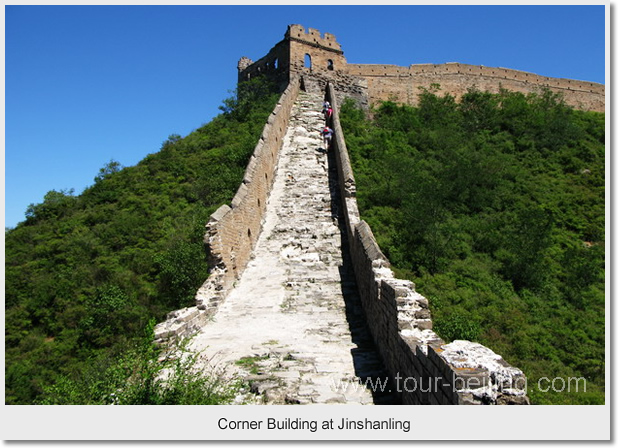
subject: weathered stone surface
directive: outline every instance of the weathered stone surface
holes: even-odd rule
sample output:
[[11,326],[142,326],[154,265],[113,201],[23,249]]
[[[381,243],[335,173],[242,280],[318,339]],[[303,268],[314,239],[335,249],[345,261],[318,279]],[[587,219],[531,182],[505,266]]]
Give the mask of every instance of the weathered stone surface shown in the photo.
[[[283,80],[283,85],[294,75],[302,75],[305,88],[309,91],[322,92],[328,82],[336,85],[338,101],[348,96],[354,98],[364,107],[383,101],[394,101],[414,105],[418,104],[421,91],[419,87],[431,90],[432,84],[440,84],[440,94],[449,94],[459,99],[471,88],[496,93],[502,88],[527,94],[537,92],[544,87],[562,95],[566,103],[576,108],[603,112],[605,108],[605,86],[597,83],[569,79],[553,78],[512,69],[455,63],[435,64],[415,64],[404,67],[384,64],[348,64],[334,35],[297,25],[290,25],[282,41],[276,44],[267,55],[252,64],[244,57],[238,62],[239,80],[244,80],[259,74],[267,74],[277,81]],[[307,55],[311,61],[306,65]]]
[[511,396],[509,395],[502,395],[497,398],[497,404],[502,405],[531,405],[528,397],[524,395]]
[[525,377],[520,369],[511,366],[507,363],[497,354],[488,348],[474,342],[458,340],[443,346],[440,355],[454,370],[454,376],[459,382],[456,386],[458,391],[469,392],[482,401],[491,404],[522,404],[527,400],[516,399],[511,397],[525,396]]
[[[354,216],[346,216],[348,231],[353,237],[351,244],[352,257],[362,302],[374,340],[386,364],[386,368],[405,384],[413,384],[423,380],[432,382],[433,389],[411,388],[402,391],[402,403],[439,404],[449,403],[472,404],[496,404],[502,395],[525,396],[525,377],[521,371],[510,366],[497,355],[481,345],[468,342],[461,346],[454,343],[444,347],[444,343],[432,330],[428,300],[416,292],[414,283],[396,279],[374,239],[369,226]],[[347,151],[343,135],[335,133],[335,146],[339,173],[350,171],[348,158],[344,156]],[[456,390],[453,383],[458,378],[454,370],[469,369],[469,377],[462,373],[459,378],[469,380],[464,389]],[[335,104],[333,118],[334,122],[338,123],[337,101],[333,86],[328,84],[327,97]],[[347,207],[355,209],[354,205],[346,202]],[[505,403],[508,399],[501,399],[499,403]]]
[[196,306],[200,313],[196,318],[181,323],[175,316],[170,317],[167,322],[160,323],[155,329],[157,341],[161,343],[173,338],[188,336],[207,321],[224,299],[253,256],[253,248],[258,238],[267,200],[277,168],[277,158],[283,136],[288,125],[292,107],[296,100],[299,88],[299,82],[292,82],[287,86],[276,107],[263,131],[259,142],[256,146],[250,162],[245,173],[244,181],[240,186],[230,206],[224,204],[212,214],[206,226],[206,233],[204,237],[211,274],[196,294]]
[[338,403],[373,404],[374,397],[359,381],[367,375],[384,375],[384,369],[364,325],[362,310],[356,294],[356,286],[344,248],[345,236],[339,226],[339,193],[334,163],[323,149],[319,132],[324,121],[320,112],[322,96],[301,94],[292,114],[279,159],[260,234],[247,267],[209,324],[203,327],[191,343],[192,349],[201,353],[208,362],[225,366],[230,375],[243,375],[249,369],[263,374],[249,377],[253,391],[269,403]]
[[[327,96],[335,107],[332,122],[336,134],[329,152],[322,148],[319,132],[323,124],[320,109],[323,94],[303,95],[291,110],[300,84],[291,82],[264,130],[232,205],[220,208],[210,219],[205,237],[212,274],[196,294],[196,307],[175,312],[155,330],[159,340],[201,331],[192,342],[192,348],[203,353],[204,361],[226,366],[229,376],[258,372],[258,379],[252,378],[253,390],[266,403],[356,403],[391,402],[392,395],[371,395],[359,380],[383,377],[389,370],[403,404],[528,404],[524,374],[484,347],[463,340],[447,345],[433,332],[428,300],[415,291],[413,282],[396,279],[366,222],[360,220],[355,197],[355,183],[338,117],[337,102],[341,97],[319,70],[300,81],[311,91],[327,87]],[[456,391],[453,382],[459,378],[474,384]],[[257,64],[272,64],[271,55]],[[338,83],[346,77],[339,72]]]

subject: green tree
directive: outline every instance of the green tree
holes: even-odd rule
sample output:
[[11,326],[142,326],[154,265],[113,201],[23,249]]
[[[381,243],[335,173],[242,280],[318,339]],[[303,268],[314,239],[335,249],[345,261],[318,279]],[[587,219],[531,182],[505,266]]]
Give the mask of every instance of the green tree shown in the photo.
[[43,203],[39,204],[30,204],[25,213],[26,219],[29,224],[42,220],[56,219],[62,217],[75,204],[74,189],[60,191],[52,190],[45,194]]
[[471,89],[457,102],[450,95],[441,95],[438,85],[420,91],[418,107],[402,106],[386,101],[372,111],[371,120],[349,100],[342,105],[342,125],[355,174],[359,208],[398,275],[414,281],[419,291],[430,299],[435,331],[446,340],[469,339],[480,341],[525,371],[531,385],[541,377],[583,376],[587,379],[588,393],[547,394],[531,391],[532,402],[543,404],[591,404],[604,402],[605,331],[604,200],[604,114],[571,110],[557,94],[545,89],[528,95],[502,90],[497,94]]
[[196,291],[208,275],[203,243],[204,226],[213,211],[233,198],[264,125],[278,98],[276,91],[266,91],[264,82],[258,80],[238,86],[241,91],[254,96],[242,98],[237,113],[222,114],[184,137],[172,134],[158,151],[148,155],[135,166],[123,167],[113,160],[101,168],[93,184],[76,196],[72,190],[48,192],[42,204],[29,206],[26,221],[5,232],[5,296],[6,402],[12,404],[33,404],[45,389],[54,384],[64,387],[68,401],[83,392],[69,392],[66,387],[91,387],[78,378],[97,377],[90,369],[96,362],[102,372],[127,349],[151,318],[161,322],[169,311],[192,303]]

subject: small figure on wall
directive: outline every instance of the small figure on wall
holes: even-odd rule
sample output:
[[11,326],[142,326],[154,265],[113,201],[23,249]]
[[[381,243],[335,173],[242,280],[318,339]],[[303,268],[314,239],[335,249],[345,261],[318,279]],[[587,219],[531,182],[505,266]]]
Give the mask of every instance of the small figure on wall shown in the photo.
[[325,126],[323,130],[319,133],[322,135],[324,142],[324,148],[327,152],[329,150],[332,138],[333,132],[333,131],[330,127],[326,126]]

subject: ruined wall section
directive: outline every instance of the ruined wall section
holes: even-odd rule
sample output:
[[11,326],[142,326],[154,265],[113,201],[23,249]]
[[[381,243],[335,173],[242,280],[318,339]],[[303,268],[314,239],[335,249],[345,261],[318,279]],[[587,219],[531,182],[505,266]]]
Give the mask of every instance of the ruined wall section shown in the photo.
[[497,94],[501,88],[526,94],[536,92],[541,88],[547,87],[554,92],[563,95],[565,102],[574,108],[601,112],[605,112],[605,85],[584,81],[546,77],[531,73],[516,70],[455,63],[446,64],[418,64],[405,67],[390,65],[366,64],[348,64],[348,74],[367,79],[369,100],[371,104],[388,100],[410,104],[414,106],[418,105],[420,86],[429,89],[432,84],[439,84],[442,93],[448,93],[459,99],[471,87]]
[[266,75],[281,85],[286,86],[291,75],[300,77],[303,90],[314,93],[323,93],[328,82],[337,84],[337,93],[341,98],[345,96],[353,98],[363,107],[368,108],[367,81],[363,78],[357,77],[347,73],[347,63],[340,45],[337,41],[335,36],[329,33],[322,34],[317,30],[311,28],[307,29],[300,25],[290,25],[285,33],[284,38],[269,51],[267,55],[254,62],[245,56],[240,59],[238,65],[238,82],[244,81],[260,75]]
[[392,101],[418,106],[420,87],[428,89],[434,84],[440,84],[442,94],[447,93],[459,98],[471,88],[496,93],[502,88],[526,94],[538,92],[540,88],[547,87],[554,92],[562,94],[566,103],[574,108],[600,112],[605,112],[605,86],[597,83],[567,79],[546,77],[531,73],[512,69],[481,66],[457,63],[435,64],[416,64],[405,67],[385,64],[348,64],[341,46],[334,35],[298,25],[289,25],[282,41],[275,45],[266,56],[255,62],[243,57],[239,63],[239,82],[264,73],[275,79],[283,88],[288,84],[289,76],[298,75],[304,80],[303,89],[312,92],[322,92],[328,83],[333,84],[340,99],[345,96],[353,98],[364,108],[381,101]]
[[432,322],[427,299],[416,292],[414,283],[395,278],[388,261],[381,251],[368,224],[360,219],[356,198],[355,182],[338,114],[338,101],[333,85],[328,84],[326,96],[333,106],[333,125],[334,135],[333,146],[336,156],[339,180],[352,261],[361,300],[373,338],[390,373],[390,383],[401,395],[403,404],[530,404],[526,392],[526,379],[522,371],[511,366],[491,350],[477,343],[466,341],[455,341],[447,345],[432,330]]
[[348,70],[348,65],[340,45],[337,41],[335,36],[329,33],[321,35],[319,31],[311,28],[306,29],[299,25],[290,25],[286,34],[290,49],[290,71],[302,77],[304,90],[309,92],[320,93],[324,92],[328,83],[336,85],[336,91],[342,101],[343,97],[353,97],[362,107],[368,107],[367,80],[350,74]]
[[347,70],[349,74],[365,80],[367,84],[368,103],[375,104],[384,101],[393,101],[408,104],[413,104],[415,94],[414,90],[415,86],[411,78],[410,72],[408,67],[401,67],[393,65],[373,64],[348,64]]
[[[340,46],[334,35],[327,33],[322,34],[317,30],[311,28],[306,29],[300,25],[290,25],[284,35],[284,39],[275,45],[266,55],[255,62],[246,57],[242,57],[238,64],[238,82],[244,81],[259,75],[266,75],[280,82],[287,82],[291,76],[298,75],[307,79],[309,86],[305,86],[306,90],[313,91],[319,87],[319,83],[314,83],[319,79],[331,79],[343,73],[347,64]],[[325,84],[321,85],[323,91]]]
[[277,166],[279,153],[291,114],[292,109],[299,92],[299,79],[293,79],[286,89],[269,117],[249,162],[242,182],[230,205],[224,205],[214,212],[206,225],[205,244],[207,249],[210,274],[208,278],[196,294],[196,305],[169,313],[166,321],[155,326],[155,340],[160,343],[179,337],[187,336],[199,330],[214,313],[242,273],[250,259],[254,247],[259,236],[269,194],[271,190]]
[[341,77],[345,77],[345,69],[347,63],[340,46],[334,35],[327,33],[322,36],[319,31],[311,28],[306,29],[299,25],[291,25],[286,34],[286,40],[289,44],[290,60],[290,71],[301,76],[303,80],[303,89],[314,93],[323,92],[327,83]]
[[288,48],[285,42],[280,42],[268,52],[265,56],[254,62],[247,57],[242,57],[238,63],[238,82],[247,81],[257,76],[266,75],[277,83],[280,87],[280,91],[283,91],[289,83],[290,79],[290,73],[288,69],[290,64],[289,59],[289,53]]

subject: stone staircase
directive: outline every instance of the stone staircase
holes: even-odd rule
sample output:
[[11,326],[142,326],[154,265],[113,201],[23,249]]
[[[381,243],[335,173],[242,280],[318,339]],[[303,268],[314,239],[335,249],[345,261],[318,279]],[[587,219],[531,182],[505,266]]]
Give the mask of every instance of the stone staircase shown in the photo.
[[319,132],[324,124],[321,112],[322,96],[302,92],[296,102],[279,157],[278,167],[261,232],[250,262],[239,280],[211,321],[204,326],[191,342],[189,349],[200,352],[202,362],[222,369],[230,377],[242,377],[250,384],[258,402],[273,404],[347,403],[362,404],[392,404],[396,402],[395,394],[371,390],[363,386],[366,380],[384,380],[386,374],[366,326],[349,260],[345,227],[340,224],[337,173],[333,156],[324,150]]

